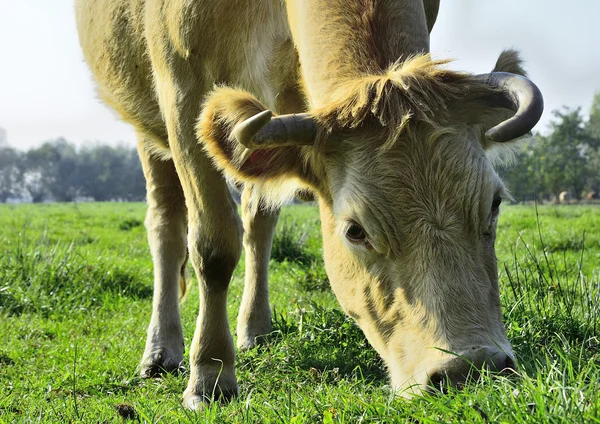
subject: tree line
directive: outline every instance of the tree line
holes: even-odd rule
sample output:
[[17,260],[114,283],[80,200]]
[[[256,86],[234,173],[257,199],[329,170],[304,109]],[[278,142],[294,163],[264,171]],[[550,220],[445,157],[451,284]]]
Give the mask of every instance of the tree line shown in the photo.
[[66,202],[80,200],[109,201],[113,200],[126,201],[140,201],[145,199],[145,184],[142,169],[135,148],[121,146],[115,147],[100,144],[78,147],[60,138],[45,143],[38,147],[23,152],[11,147],[5,142],[0,145],[0,203],[4,203],[11,199],[19,201],[30,201],[36,203],[47,201]]
[[582,200],[586,194],[593,193],[596,199],[600,193],[600,91],[594,97],[588,120],[585,119],[580,108],[574,109],[564,108],[553,112],[554,118],[546,135],[535,134],[531,143],[522,146],[514,163],[500,166],[499,171],[515,199],[520,201],[527,200],[557,200],[560,193],[567,192],[573,200]]
[[[52,201],[64,202],[78,200],[108,201],[112,200],[131,201],[142,201],[145,197],[145,184],[142,170],[135,148],[121,146],[115,147],[100,144],[78,147],[60,138],[23,152],[9,146],[5,139],[5,133],[0,130],[0,203],[12,199],[35,202]],[[498,166],[498,171],[506,182],[512,195],[517,201],[546,200],[558,199],[559,194],[566,191],[576,200],[582,199],[586,193],[600,193],[600,92],[595,95],[588,119],[584,118],[581,109],[564,108],[554,112],[554,118],[546,135],[534,134],[532,143],[523,144],[512,163]]]

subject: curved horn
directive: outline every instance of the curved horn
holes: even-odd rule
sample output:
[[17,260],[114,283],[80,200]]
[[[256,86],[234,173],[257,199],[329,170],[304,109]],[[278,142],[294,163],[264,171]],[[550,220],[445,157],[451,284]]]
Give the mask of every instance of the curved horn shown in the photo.
[[543,111],[543,97],[538,87],[530,80],[522,76],[514,74],[501,72],[493,72],[489,74],[478,75],[475,78],[490,86],[500,89],[503,97],[494,103],[498,106],[506,107],[512,110],[516,111],[515,115],[490,129],[486,133],[486,137],[495,142],[504,142],[512,140],[527,134],[535,125],[539,120]]
[[313,144],[316,134],[316,125],[314,120],[311,115],[306,113],[282,115],[273,118],[271,110],[266,110],[249,118],[235,126],[233,130],[233,136],[237,139],[239,143],[249,149],[255,149],[286,146],[309,145]]

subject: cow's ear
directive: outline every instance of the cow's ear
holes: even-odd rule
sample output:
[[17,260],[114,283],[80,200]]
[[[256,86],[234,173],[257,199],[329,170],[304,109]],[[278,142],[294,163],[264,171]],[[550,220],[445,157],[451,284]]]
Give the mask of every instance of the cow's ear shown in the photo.
[[[454,108],[456,114],[461,121],[465,122],[475,130],[479,138],[484,149],[496,148],[503,145],[513,144],[512,142],[527,135],[527,133],[523,133],[504,141],[503,139],[501,143],[491,139],[487,136],[489,130],[506,121],[516,114],[514,109],[502,102],[502,94],[495,91],[491,91],[484,93],[473,93],[458,101]],[[484,87],[482,91],[488,91],[488,87]]]
[[543,97],[537,86],[527,78],[518,52],[514,50],[505,50],[500,55],[492,72],[488,74],[475,75],[460,81],[461,87],[460,93],[454,101],[449,101],[453,119],[457,119],[461,123],[466,123],[481,132],[480,139],[485,148],[505,146],[514,146],[513,141],[520,140],[529,136],[532,129],[539,120],[543,111]]
[[[208,96],[196,127],[197,135],[217,167],[238,181],[265,184],[265,183],[280,184],[294,180],[298,180],[300,186],[310,187],[314,185],[315,176],[312,171],[310,134],[306,135],[301,143],[286,139],[278,139],[287,135],[288,128],[283,128],[283,135],[266,127],[273,121],[284,117],[272,118],[271,112],[258,100],[247,92],[226,87],[218,87]],[[261,130],[261,133],[254,136],[253,131]],[[248,140],[242,144],[245,133]]]
[[491,73],[475,77],[472,85],[462,107],[467,113],[470,123],[478,125],[482,132],[482,141],[485,148],[496,147],[500,144],[516,144],[508,142],[522,139],[531,135],[532,128],[540,119],[543,109],[543,96],[535,84],[529,80],[523,66],[523,61],[518,51],[511,49],[502,51]]
[[510,73],[527,77],[527,73],[524,68],[523,64],[524,62],[520,55],[518,51],[514,49],[507,49],[502,51],[497,60],[492,72],[501,72]]

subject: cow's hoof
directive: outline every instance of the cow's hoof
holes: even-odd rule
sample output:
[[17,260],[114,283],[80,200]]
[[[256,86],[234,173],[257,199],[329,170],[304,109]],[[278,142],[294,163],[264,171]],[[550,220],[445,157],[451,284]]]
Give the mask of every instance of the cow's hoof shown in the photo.
[[234,389],[226,389],[219,387],[213,388],[215,389],[203,394],[199,394],[186,390],[183,395],[183,406],[190,410],[199,410],[206,406],[213,401],[217,401],[223,403],[227,403],[237,396],[238,392],[237,384]]
[[201,410],[205,405],[206,407],[209,403],[208,399],[202,396],[195,395],[191,395],[185,396],[184,394],[183,400],[183,404],[184,408],[194,411]]
[[260,323],[254,323],[254,325],[238,325],[237,332],[237,348],[240,350],[248,350],[260,345],[265,344],[268,337],[272,330],[271,322],[270,318]]
[[143,378],[153,378],[168,373],[176,374],[184,371],[183,364],[183,358],[170,353],[165,349],[160,349],[144,355],[139,367],[140,371],[140,376]]
[[237,345],[238,350],[248,350],[252,349],[257,346],[265,344],[268,334],[262,334],[255,336],[256,335],[251,335],[245,334],[247,335],[238,336]]

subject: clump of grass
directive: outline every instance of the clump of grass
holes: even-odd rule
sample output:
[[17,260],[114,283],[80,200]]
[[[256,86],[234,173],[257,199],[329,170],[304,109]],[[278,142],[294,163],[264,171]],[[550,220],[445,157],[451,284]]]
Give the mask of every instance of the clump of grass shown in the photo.
[[[578,364],[583,364],[593,358],[589,351],[572,349],[569,344],[585,345],[596,339],[600,325],[600,288],[593,278],[586,277],[582,271],[585,249],[585,230],[577,240],[571,236],[565,240],[560,252],[556,250],[556,242],[550,248],[546,245],[538,214],[536,240],[528,242],[520,235],[519,255],[513,250],[513,266],[505,265],[505,270],[508,286],[504,293],[503,300],[508,333],[517,351],[524,359],[522,363],[527,371],[540,367],[535,364],[540,351],[548,351],[548,346],[563,345],[563,348],[551,349],[549,355],[568,355],[571,366],[581,369]],[[577,256],[572,255],[572,246],[577,246],[580,250]]]
[[271,258],[278,262],[290,261],[302,264],[310,264],[314,259],[314,255],[311,254],[306,247],[306,241],[308,233],[305,227],[298,224],[294,221],[291,222],[285,221],[275,234],[271,254]]
[[570,238],[554,241],[545,244],[545,250],[548,252],[564,252],[570,250],[576,251],[580,251],[584,248],[583,241],[583,237],[570,237]]
[[132,268],[121,268],[108,261],[104,262],[88,263],[78,250],[75,244],[59,243],[49,244],[43,234],[38,240],[30,242],[23,231],[18,237],[12,247],[6,250],[0,259],[0,311],[12,315],[18,315],[27,312],[36,312],[47,316],[52,313],[82,310],[102,306],[109,296],[122,296],[134,298],[146,298],[152,295],[152,287],[141,283],[139,275]]
[[129,218],[122,220],[119,224],[119,229],[123,231],[129,231],[134,228],[138,227],[142,225],[142,221],[138,219],[134,218]]
[[257,375],[274,375],[283,374],[287,375],[295,370],[302,370],[296,378],[317,378],[321,381],[358,380],[382,383],[386,381],[385,368],[382,361],[374,349],[370,346],[363,333],[356,325],[353,320],[337,309],[323,308],[313,303],[286,313],[274,313],[272,337],[268,338],[268,354],[264,359],[256,358],[256,351],[245,354],[242,359],[256,361],[251,364],[247,363],[241,366],[253,368],[250,376],[243,375],[253,381]]
[[321,292],[330,290],[330,282],[323,265],[321,261],[314,260],[305,267],[293,271],[293,278],[297,283],[299,289],[305,292]]

